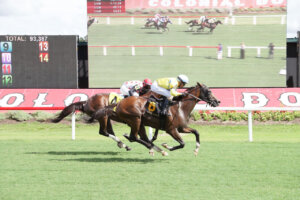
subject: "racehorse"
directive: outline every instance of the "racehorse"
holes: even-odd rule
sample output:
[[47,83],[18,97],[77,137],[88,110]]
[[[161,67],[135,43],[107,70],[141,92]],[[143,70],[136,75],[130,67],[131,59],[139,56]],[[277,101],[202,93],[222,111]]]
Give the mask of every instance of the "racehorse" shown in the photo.
[[148,18],[147,17],[146,22],[144,26],[145,28],[149,28],[153,26],[156,26],[155,23],[156,25],[155,18]]
[[197,29],[197,31],[204,30],[205,26],[206,27],[210,29],[210,33],[212,33],[215,28],[216,28],[218,24],[222,24],[223,23],[219,20],[215,21],[217,22],[211,23],[203,23],[200,28]]
[[87,24],[88,29],[93,23],[98,23],[98,20],[96,18],[90,17],[89,18]]
[[[197,19],[192,19],[194,20],[191,20],[187,22],[184,22],[189,25],[189,30],[193,30],[193,27],[196,26],[201,26],[201,24],[199,24]],[[208,19],[205,19],[204,23],[207,23]]]
[[158,31],[159,30],[160,30],[161,27],[164,33],[167,29],[169,32],[169,28],[167,26],[168,23],[172,24],[171,20],[167,17],[163,17],[159,19],[159,23],[157,24],[158,23],[154,23]]
[[164,147],[171,151],[183,148],[185,144],[179,133],[194,133],[196,140],[196,148],[194,152],[197,156],[200,145],[200,139],[198,131],[187,126],[189,117],[195,106],[200,101],[206,101],[210,106],[217,107],[221,102],[214,96],[209,88],[203,84],[196,83],[198,84],[194,87],[188,88],[183,95],[176,97],[174,105],[170,105],[168,115],[164,120],[164,126],[161,125],[161,119],[149,114],[146,107],[147,99],[143,97],[129,97],[122,100],[116,105],[115,112],[112,107],[98,110],[95,119],[100,118],[106,115],[116,117],[128,125],[131,129],[130,135],[124,134],[124,136],[131,142],[137,142],[144,145],[146,148],[150,149],[150,154],[155,150],[163,155],[167,155],[166,153],[153,144],[153,142],[149,140],[146,134],[145,126],[149,126],[158,129],[164,130],[176,140],[180,145],[172,147],[164,143],[163,146]]
[[[56,118],[52,120],[52,122],[57,123],[59,122],[67,116],[76,111],[81,111],[81,112],[86,114],[91,117],[89,121],[90,122],[94,121],[95,117],[95,114],[97,110],[104,108],[107,106],[113,105],[119,101],[120,96],[119,96],[115,93],[102,93],[94,95],[87,100],[85,101],[81,101],[73,103],[63,109],[63,110]],[[104,116],[100,118],[97,118],[98,121],[100,126],[99,130],[99,134],[104,136],[109,137],[116,141],[119,148],[124,148],[128,151],[132,149],[131,148],[124,144],[115,134],[112,127],[111,120],[108,116]],[[140,95],[147,97],[153,94],[152,92],[149,92],[145,89],[140,92]],[[112,117],[114,121],[122,122],[117,118]],[[155,132],[156,137],[158,133],[158,128]]]

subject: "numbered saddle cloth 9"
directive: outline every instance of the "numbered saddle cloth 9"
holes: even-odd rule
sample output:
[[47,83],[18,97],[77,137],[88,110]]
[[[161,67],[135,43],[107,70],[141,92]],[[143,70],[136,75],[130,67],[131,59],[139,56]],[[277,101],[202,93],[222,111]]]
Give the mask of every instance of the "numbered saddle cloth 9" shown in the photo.
[[118,103],[119,102],[124,98],[120,95],[114,92],[111,92],[109,95],[109,105]]
[[150,114],[155,116],[159,116],[161,111],[161,101],[153,97],[150,97],[147,101],[147,103],[145,105],[146,112]]

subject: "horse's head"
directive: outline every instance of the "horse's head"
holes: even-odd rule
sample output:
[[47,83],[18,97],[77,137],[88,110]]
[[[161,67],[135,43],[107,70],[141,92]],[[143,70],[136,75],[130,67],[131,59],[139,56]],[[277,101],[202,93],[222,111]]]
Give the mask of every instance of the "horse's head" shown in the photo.
[[204,101],[210,105],[210,106],[215,107],[219,106],[220,102],[212,93],[210,89],[205,85],[204,84],[196,83],[198,84],[194,87],[187,89],[187,93],[185,94],[190,94],[186,96],[193,96],[198,99],[195,99],[199,101],[201,100]]
[[197,82],[197,86],[200,87],[200,94],[199,98],[209,104],[210,106],[215,107],[219,106],[220,102],[212,93],[211,91],[206,85],[202,84],[201,84]]
[[223,23],[219,20],[215,22],[217,23],[215,24],[221,24]]

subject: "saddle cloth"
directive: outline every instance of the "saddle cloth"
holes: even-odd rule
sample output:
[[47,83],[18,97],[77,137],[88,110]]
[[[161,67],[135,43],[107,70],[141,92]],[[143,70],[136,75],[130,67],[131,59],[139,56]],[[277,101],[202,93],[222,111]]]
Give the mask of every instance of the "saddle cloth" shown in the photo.
[[109,105],[115,104],[121,101],[123,98],[121,95],[114,92],[111,92],[109,95]]

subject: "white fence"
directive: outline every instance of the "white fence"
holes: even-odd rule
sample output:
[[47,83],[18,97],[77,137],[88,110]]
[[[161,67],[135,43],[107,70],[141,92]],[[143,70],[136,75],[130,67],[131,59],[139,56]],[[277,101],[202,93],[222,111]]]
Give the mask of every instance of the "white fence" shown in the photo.
[[[200,104],[196,105],[194,110],[203,110],[222,111],[247,111],[248,113],[248,141],[251,142],[253,141],[253,127],[252,112],[255,111],[300,111],[300,107],[263,107],[255,108],[235,107],[203,107],[203,105],[198,105]],[[72,116],[72,139],[75,140],[75,113],[73,113]],[[152,138],[152,129],[153,128],[149,127],[149,133],[148,131],[149,138]]]
[[[245,49],[256,49],[257,51],[257,57],[261,57],[261,49],[267,49],[270,47],[264,46],[246,46]],[[239,46],[227,46],[227,57],[231,57],[232,55],[232,49],[241,49],[241,47]],[[286,47],[274,47],[274,49],[282,50],[286,50]]]
[[[252,18],[252,24],[255,25],[256,25],[259,18],[278,18],[278,24],[286,24],[286,15],[247,15],[245,16],[230,16],[232,17],[226,16],[208,16],[208,18],[224,18],[224,24],[229,24],[236,25],[236,19],[241,18]],[[155,16],[92,16],[90,17],[102,18],[106,18],[106,24],[109,25],[111,24],[111,19],[114,18],[129,18],[128,23],[130,23],[132,25],[136,24],[136,19],[143,18],[152,18]],[[185,26],[185,23],[183,23],[184,19],[188,18],[191,19],[197,19],[201,16],[168,16],[170,17],[172,21],[177,21],[177,24],[180,25],[184,24]],[[177,19],[177,20],[174,19],[178,18]],[[100,21],[96,22],[99,23],[99,22]]]

